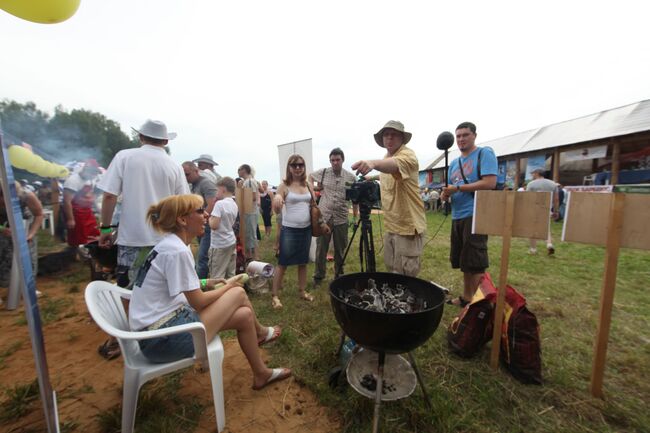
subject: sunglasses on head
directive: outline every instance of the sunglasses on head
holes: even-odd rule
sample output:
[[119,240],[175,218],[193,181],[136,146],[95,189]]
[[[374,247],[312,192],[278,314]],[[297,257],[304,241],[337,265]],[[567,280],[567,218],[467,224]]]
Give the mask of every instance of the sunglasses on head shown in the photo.
[[293,163],[289,164],[291,168],[297,169],[300,168],[304,168],[305,164],[303,163]]

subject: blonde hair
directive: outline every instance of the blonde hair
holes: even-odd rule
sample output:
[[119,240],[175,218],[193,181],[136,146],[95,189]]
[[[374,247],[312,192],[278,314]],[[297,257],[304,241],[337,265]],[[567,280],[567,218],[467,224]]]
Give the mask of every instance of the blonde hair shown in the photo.
[[187,194],[183,195],[176,195],[168,197],[149,207],[147,214],[147,220],[155,230],[164,233],[176,233],[178,230],[177,219],[182,216],[187,215],[203,206],[203,198],[195,194]]

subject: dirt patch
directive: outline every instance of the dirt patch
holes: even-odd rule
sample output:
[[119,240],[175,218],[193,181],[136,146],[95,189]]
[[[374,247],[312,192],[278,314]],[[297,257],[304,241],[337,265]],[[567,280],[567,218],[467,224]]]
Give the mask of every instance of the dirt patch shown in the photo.
[[[83,299],[83,292],[86,282],[75,283],[81,290],[76,293],[69,288],[75,285],[63,276],[38,278],[37,287],[47,295],[38,301],[41,309],[47,300],[66,299],[54,318],[43,328],[50,378],[58,400],[58,410],[61,423],[69,425],[67,431],[101,432],[97,416],[108,411],[121,402],[123,362],[121,357],[108,362],[97,354],[97,348],[107,337],[91,320]],[[309,431],[313,433],[340,431],[340,424],[332,412],[319,405],[316,397],[293,378],[270,386],[261,391],[252,391],[252,375],[245,358],[234,338],[225,338],[224,380],[226,420],[226,432],[298,432]],[[3,390],[32,382],[36,376],[28,330],[24,317],[24,312],[22,308],[15,311],[0,310],[0,354],[5,354],[0,365],[0,383]],[[209,376],[196,368],[188,370],[183,374],[179,394],[199,399],[204,405],[196,432],[215,432],[216,426]],[[29,405],[29,411],[23,417],[0,424],[0,430],[7,432],[34,432],[46,430],[39,400]],[[87,269],[80,265],[72,267],[71,272],[86,275]],[[268,354],[264,351],[265,360],[274,365]],[[4,393],[0,397],[0,404],[6,400]]]

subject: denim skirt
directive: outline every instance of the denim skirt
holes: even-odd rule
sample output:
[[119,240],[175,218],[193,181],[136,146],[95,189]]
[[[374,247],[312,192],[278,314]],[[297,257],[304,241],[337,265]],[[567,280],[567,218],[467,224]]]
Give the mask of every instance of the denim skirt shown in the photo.
[[280,236],[279,266],[304,265],[308,263],[310,246],[312,238],[311,233],[311,225],[304,228],[295,228],[282,226]]
[[[139,345],[143,354],[150,362],[157,363],[166,363],[194,356],[193,340],[190,333],[181,333],[172,335],[139,341]],[[187,323],[200,322],[200,318],[194,309],[187,305],[179,308],[181,311],[173,318],[169,320],[157,329],[162,329]]]

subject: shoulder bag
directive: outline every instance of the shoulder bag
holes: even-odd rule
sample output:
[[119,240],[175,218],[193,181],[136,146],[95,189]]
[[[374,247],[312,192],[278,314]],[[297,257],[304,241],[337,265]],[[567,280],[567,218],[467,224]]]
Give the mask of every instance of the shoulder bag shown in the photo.
[[311,195],[310,208],[311,229],[313,237],[319,237],[326,234],[330,234],[330,230],[328,225],[322,221],[322,215],[320,210],[314,198],[314,195],[311,188],[308,187]]

